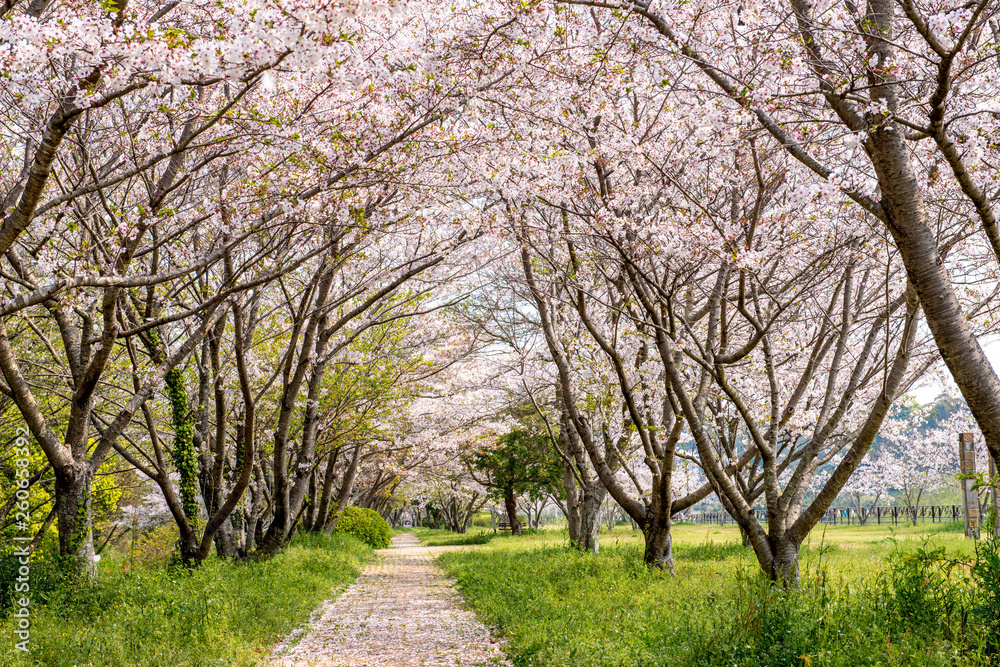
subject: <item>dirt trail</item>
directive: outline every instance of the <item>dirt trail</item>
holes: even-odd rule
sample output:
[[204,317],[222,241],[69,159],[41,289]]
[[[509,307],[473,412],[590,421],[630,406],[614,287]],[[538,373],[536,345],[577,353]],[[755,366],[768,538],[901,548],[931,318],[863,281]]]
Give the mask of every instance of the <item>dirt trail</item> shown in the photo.
[[435,560],[431,551],[410,534],[396,536],[389,549],[379,551],[357,579],[338,599],[325,602],[315,614],[313,622],[297,644],[294,635],[280,645],[268,665],[274,667],[414,667],[507,665],[499,646],[473,614],[460,608],[461,599]]

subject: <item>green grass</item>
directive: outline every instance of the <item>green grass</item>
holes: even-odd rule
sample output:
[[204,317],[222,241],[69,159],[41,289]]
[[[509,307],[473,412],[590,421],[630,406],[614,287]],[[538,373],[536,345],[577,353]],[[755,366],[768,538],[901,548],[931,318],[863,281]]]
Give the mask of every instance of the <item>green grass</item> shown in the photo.
[[[974,546],[947,524],[900,528],[840,526],[817,530],[803,549],[801,559],[802,589],[791,593],[777,590],[761,577],[753,552],[740,546],[738,530],[732,526],[678,525],[673,532],[678,576],[650,570],[643,566],[641,534],[624,529],[601,534],[601,553],[595,557],[568,549],[565,531],[549,531],[521,537],[499,536],[486,545],[440,554],[440,559],[475,612],[508,639],[507,650],[515,665],[594,667],[663,665],[747,667],[789,665],[985,665],[982,634],[975,622],[979,598],[964,564],[974,557]],[[952,568],[931,551],[930,544],[944,547]],[[436,533],[423,532],[421,539],[443,541]],[[935,609],[918,620],[913,610]]]
[[80,665],[109,666],[229,666],[254,664],[269,653],[272,645],[307,620],[311,611],[337,588],[354,580],[371,550],[355,538],[343,535],[313,535],[296,538],[288,548],[268,561],[243,563],[224,562],[213,558],[193,572],[162,566],[127,569],[122,559],[104,558],[99,576],[93,582],[81,581],[53,589],[41,606],[33,600],[29,654],[12,651],[14,640],[10,618],[0,619],[0,665],[16,667],[31,665],[59,666]]
[[423,528],[408,529],[419,538],[424,545],[431,546],[474,545],[487,544],[496,536],[492,529],[480,529],[472,528],[465,534],[459,534],[447,530]]

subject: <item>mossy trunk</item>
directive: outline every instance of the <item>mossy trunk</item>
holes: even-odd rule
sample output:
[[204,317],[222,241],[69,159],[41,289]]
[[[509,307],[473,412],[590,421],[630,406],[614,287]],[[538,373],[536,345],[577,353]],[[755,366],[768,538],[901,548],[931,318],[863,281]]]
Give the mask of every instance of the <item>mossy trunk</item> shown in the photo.
[[92,475],[87,464],[69,466],[55,470],[55,502],[61,565],[66,572],[72,574],[93,574],[96,570],[94,555],[91,497]]
[[213,538],[216,551],[218,557],[224,559],[236,559],[240,557],[239,548],[239,536],[236,528],[231,521],[227,520],[219,528]]

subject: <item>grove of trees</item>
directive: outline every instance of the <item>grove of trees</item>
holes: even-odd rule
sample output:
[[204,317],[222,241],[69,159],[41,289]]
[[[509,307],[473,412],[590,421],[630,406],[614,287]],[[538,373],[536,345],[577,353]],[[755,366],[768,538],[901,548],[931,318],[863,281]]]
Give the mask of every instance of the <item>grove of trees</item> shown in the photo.
[[[797,583],[800,546],[837,498],[875,496],[863,479],[899,474],[892,486],[916,503],[960,429],[979,432],[984,453],[1000,468],[1000,381],[982,349],[998,333],[1000,154],[1000,5],[989,0],[750,1],[596,0],[317,1],[7,0],[0,6],[0,284],[1,531],[16,533],[15,487],[27,478],[35,549],[49,539],[67,571],[90,572],[113,524],[145,523],[144,507],[176,524],[180,560],[195,568],[208,557],[266,559],[301,531],[333,531],[345,506],[361,505],[394,519],[416,507],[461,532],[490,496],[502,500],[516,533],[518,496],[531,490],[554,495],[578,549],[596,551],[601,507],[614,502],[645,535],[645,563],[672,571],[671,518],[711,496],[737,521],[765,574],[778,582]],[[968,419],[906,426],[896,412],[908,391],[941,371],[968,405]],[[25,424],[34,442],[30,461],[15,456],[15,429]]]

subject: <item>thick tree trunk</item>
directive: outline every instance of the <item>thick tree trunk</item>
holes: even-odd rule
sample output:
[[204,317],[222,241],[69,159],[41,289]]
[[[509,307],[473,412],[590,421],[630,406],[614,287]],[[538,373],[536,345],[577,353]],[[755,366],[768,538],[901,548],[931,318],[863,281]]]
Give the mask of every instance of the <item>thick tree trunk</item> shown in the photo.
[[780,583],[785,587],[797,588],[800,581],[798,559],[800,546],[783,534],[780,538],[771,541],[771,548],[772,556],[770,576],[771,580]]
[[572,461],[576,459],[576,451],[578,444],[574,445],[572,437],[576,433],[571,431],[568,413],[563,409],[559,438],[565,457],[563,461],[563,485],[566,497],[565,506],[567,525],[570,542],[576,545],[581,544],[581,500]]
[[521,535],[521,525],[517,516],[517,512],[516,499],[513,490],[508,490],[504,499],[505,506],[512,535]]
[[607,491],[596,481],[584,489],[579,507],[578,539],[575,543],[578,549],[583,552],[598,553],[599,549],[599,531],[600,527],[599,512]]
[[214,543],[217,555],[220,559],[237,559],[239,556],[239,541],[237,531],[231,520],[226,520],[220,527],[213,538]]
[[922,307],[929,327],[944,361],[967,403],[984,435],[990,454],[994,461],[1000,461],[1000,383],[962,312],[949,276],[940,255],[934,234],[926,222],[926,216],[914,173],[905,154],[902,137],[878,137],[875,144],[881,148],[873,160],[879,174],[890,215],[889,227]]
[[[570,540],[581,551],[595,553],[599,552],[599,512],[608,491],[598,478],[594,476],[586,452],[581,444],[579,436],[571,421],[568,411],[564,408],[560,436],[566,457],[568,461],[564,458],[564,484],[567,490],[567,518],[570,529]],[[579,483],[573,470],[571,461],[575,462],[576,473],[580,478]]]
[[[866,145],[882,194],[883,221],[892,235],[942,358],[961,392],[983,434],[992,459],[1000,466],[1000,381],[972,331],[958,301],[955,288],[942,259],[935,231],[928,222],[921,182],[914,170],[910,149],[905,140],[908,129],[895,122],[876,122]],[[899,111],[898,83],[894,72],[896,5],[890,0],[877,0],[869,3],[865,25],[870,35],[868,59],[876,65],[868,68],[871,100],[875,105],[884,104],[890,118]],[[792,4],[804,34],[813,28],[815,6],[803,0],[793,0]],[[929,119],[932,129],[942,127],[944,106],[943,97],[939,103],[932,101]]]
[[662,518],[653,518],[644,529],[645,544],[644,561],[649,566],[668,571],[672,574],[675,572],[672,550],[672,536],[671,538],[669,516]]
[[92,476],[87,463],[60,469],[56,467],[55,502],[60,550],[60,556],[65,560],[64,567],[71,572],[92,574],[95,570],[91,501]]

